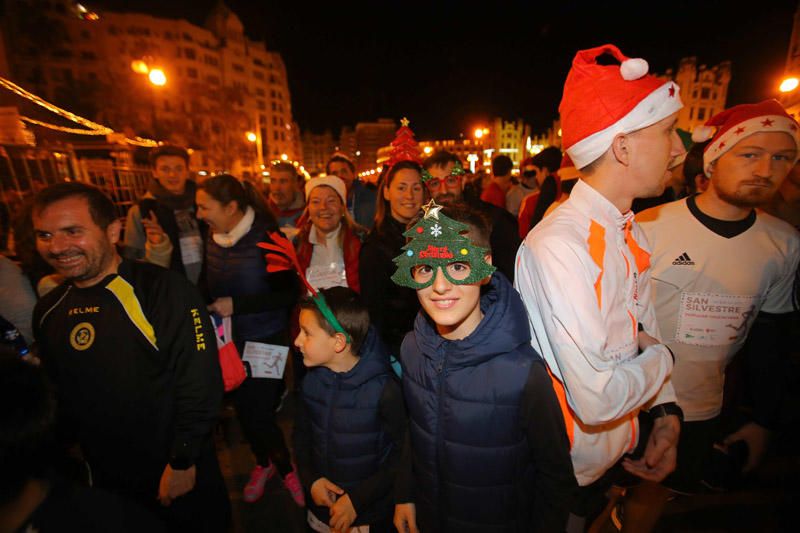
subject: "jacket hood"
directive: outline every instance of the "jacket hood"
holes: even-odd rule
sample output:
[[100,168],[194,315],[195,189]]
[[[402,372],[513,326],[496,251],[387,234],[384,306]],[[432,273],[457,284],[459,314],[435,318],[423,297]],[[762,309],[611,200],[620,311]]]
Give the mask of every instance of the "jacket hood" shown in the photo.
[[496,271],[492,276],[488,289],[480,298],[480,306],[484,316],[475,330],[464,339],[452,341],[445,339],[438,334],[432,321],[424,311],[420,311],[415,321],[414,335],[420,351],[424,356],[434,359],[443,345],[447,353],[448,366],[472,366],[489,360],[499,355],[511,352],[526,344],[530,344],[531,336],[526,311],[520,296],[502,273]]
[[355,389],[370,380],[382,374],[391,373],[388,351],[374,328],[370,326],[366,337],[361,347],[359,361],[352,369],[344,373],[337,373],[325,367],[318,367],[311,370],[317,372],[320,380],[326,386],[331,384],[336,379],[340,379],[340,389]]

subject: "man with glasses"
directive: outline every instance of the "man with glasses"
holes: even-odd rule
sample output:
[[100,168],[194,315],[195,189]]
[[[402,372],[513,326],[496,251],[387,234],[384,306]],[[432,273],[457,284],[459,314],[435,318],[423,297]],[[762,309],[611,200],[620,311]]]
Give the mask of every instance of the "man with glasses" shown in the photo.
[[490,243],[492,251],[493,264],[513,283],[515,255],[520,243],[517,227],[516,219],[504,209],[500,208],[478,199],[469,198],[463,194],[463,190],[466,174],[459,158],[454,153],[439,150],[426,159],[423,165],[426,172],[423,176],[423,180],[430,195],[440,204],[444,204],[462,201],[491,221]]

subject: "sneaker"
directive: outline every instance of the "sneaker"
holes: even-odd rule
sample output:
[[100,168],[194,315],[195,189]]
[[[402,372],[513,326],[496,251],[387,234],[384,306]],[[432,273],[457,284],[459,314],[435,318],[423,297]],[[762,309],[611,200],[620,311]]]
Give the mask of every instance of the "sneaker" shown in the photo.
[[243,493],[243,500],[248,503],[252,503],[257,501],[263,496],[265,483],[276,474],[276,468],[271,461],[267,467],[257,465],[251,473],[249,482],[245,486]]
[[293,470],[283,478],[283,483],[297,505],[301,507],[305,507],[305,499],[303,490],[295,469],[293,467]]

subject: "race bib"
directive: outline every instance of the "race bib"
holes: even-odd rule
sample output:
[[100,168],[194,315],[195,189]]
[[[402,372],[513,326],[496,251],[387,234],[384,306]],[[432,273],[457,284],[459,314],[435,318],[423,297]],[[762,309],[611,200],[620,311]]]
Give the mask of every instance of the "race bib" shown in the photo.
[[179,239],[179,245],[181,254],[182,262],[185,265],[193,264],[202,262],[202,241],[200,235],[189,235]]
[[343,265],[336,263],[331,263],[327,265],[317,266],[310,266],[307,270],[306,277],[310,285],[318,290],[338,286],[347,287],[346,273]]
[[264,378],[281,379],[284,373],[289,351],[289,347],[248,341],[245,344],[242,360],[249,364],[250,368],[250,373],[252,378]]
[[756,314],[759,306],[759,296],[726,295],[705,293],[682,293],[678,317],[675,340],[682,343],[700,346],[728,346],[743,341]]

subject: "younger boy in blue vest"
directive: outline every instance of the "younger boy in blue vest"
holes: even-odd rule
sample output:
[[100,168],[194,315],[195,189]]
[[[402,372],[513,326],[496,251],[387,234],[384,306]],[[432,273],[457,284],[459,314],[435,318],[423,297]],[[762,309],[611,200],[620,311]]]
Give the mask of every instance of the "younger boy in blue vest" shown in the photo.
[[568,439],[560,407],[542,360],[531,346],[525,308],[510,282],[491,265],[488,223],[464,205],[443,209],[432,201],[422,208],[426,213],[404,233],[411,239],[395,260],[399,268],[392,278],[396,283],[416,289],[423,311],[418,315],[413,331],[406,335],[401,349],[402,383],[410,419],[409,430],[396,487],[395,525],[400,533],[564,531],[571,496],[576,484],[570,458]]
[[391,532],[393,507],[392,490],[398,467],[406,421],[400,386],[390,367],[388,354],[369,322],[367,309],[355,292],[348,288],[335,287],[320,291],[321,298],[307,298],[300,303],[300,332],[295,342],[309,371],[304,379],[296,417],[293,442],[300,479],[308,493],[309,523],[315,531],[349,532],[351,527],[368,525],[370,533]]

